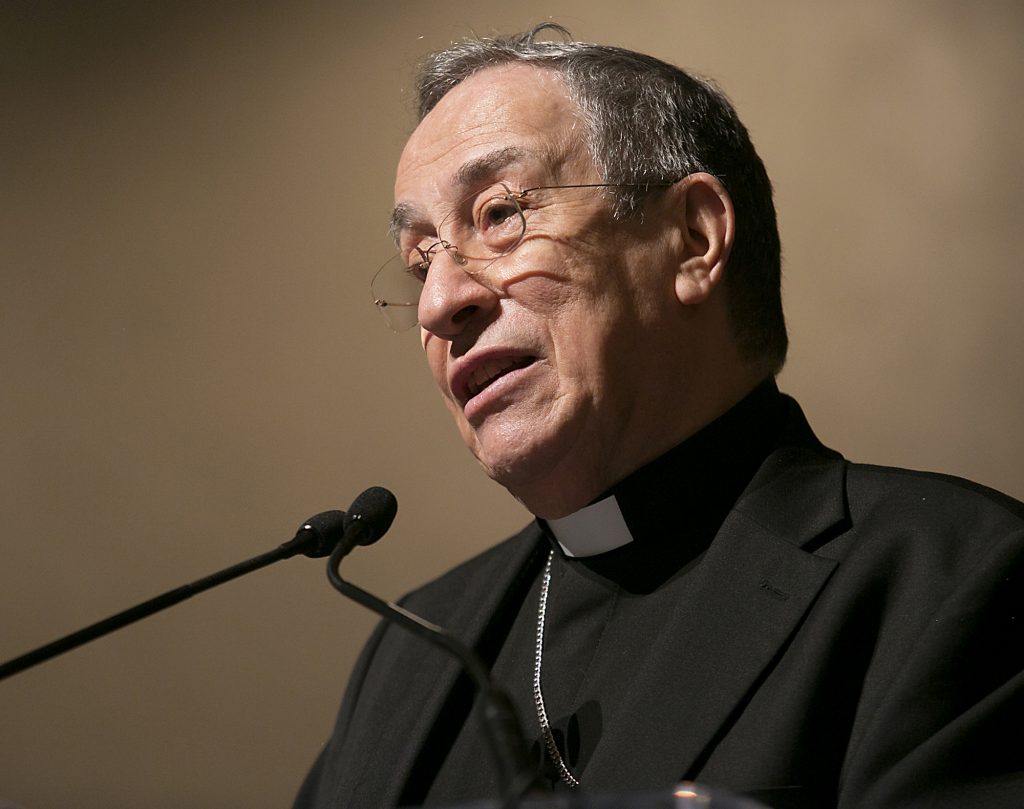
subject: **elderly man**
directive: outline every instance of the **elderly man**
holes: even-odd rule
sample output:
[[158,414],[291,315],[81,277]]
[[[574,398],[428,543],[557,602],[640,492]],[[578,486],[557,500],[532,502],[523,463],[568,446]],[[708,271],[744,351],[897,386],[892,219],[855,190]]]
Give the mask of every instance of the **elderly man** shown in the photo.
[[[654,789],[687,779],[751,795],[774,807],[1024,806],[1022,707],[1024,506],[994,492],[951,478],[848,463],[816,440],[797,405],[774,386],[788,344],[780,304],[778,238],[769,180],[743,126],[722,94],[705,82],[641,53],[581,43],[535,41],[536,30],[510,39],[464,41],[428,59],[419,82],[421,120],[398,164],[393,228],[400,254],[373,279],[376,300],[396,327],[419,325],[428,364],[464,439],[485,470],[539,518],[519,534],[410,595],[404,604],[473,645],[510,696],[545,771],[547,788],[604,792]],[[453,661],[396,628],[380,627],[366,647],[348,688],[334,734],[303,787],[297,807],[440,806],[498,794],[472,710],[472,689]]]

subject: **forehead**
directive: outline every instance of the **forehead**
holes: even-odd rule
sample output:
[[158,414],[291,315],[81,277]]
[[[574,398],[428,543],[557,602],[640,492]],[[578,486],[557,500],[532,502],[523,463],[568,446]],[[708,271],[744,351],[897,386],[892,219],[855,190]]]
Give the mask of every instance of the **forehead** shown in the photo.
[[560,77],[552,71],[521,64],[485,68],[450,90],[422,121],[407,143],[399,163],[396,179],[396,200],[429,204],[432,198],[447,198],[453,192],[496,179],[510,169],[558,171],[564,161],[579,157],[582,125],[578,110],[570,100]]

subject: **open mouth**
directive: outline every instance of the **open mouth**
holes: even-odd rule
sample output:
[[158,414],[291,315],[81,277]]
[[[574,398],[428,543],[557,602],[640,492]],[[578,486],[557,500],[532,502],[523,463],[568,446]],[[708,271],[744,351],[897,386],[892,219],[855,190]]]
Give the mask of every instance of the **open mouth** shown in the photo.
[[528,355],[517,357],[500,357],[485,361],[472,371],[466,383],[465,392],[466,401],[476,396],[499,379],[511,372],[525,367],[535,362],[536,357]]

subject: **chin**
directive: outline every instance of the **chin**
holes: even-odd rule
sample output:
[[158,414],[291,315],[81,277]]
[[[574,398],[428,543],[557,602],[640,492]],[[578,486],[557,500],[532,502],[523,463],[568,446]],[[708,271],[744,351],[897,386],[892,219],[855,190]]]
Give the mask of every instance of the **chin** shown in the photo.
[[488,476],[494,481],[511,490],[528,485],[539,477],[542,470],[550,465],[544,462],[547,454],[530,445],[520,442],[518,446],[496,447],[477,445],[471,449],[477,461]]
[[549,469],[558,451],[548,443],[537,441],[536,437],[527,437],[521,433],[515,437],[488,438],[482,441],[478,436],[476,441],[470,444],[470,448],[477,460],[489,477],[507,487],[520,485],[537,477],[544,468]]

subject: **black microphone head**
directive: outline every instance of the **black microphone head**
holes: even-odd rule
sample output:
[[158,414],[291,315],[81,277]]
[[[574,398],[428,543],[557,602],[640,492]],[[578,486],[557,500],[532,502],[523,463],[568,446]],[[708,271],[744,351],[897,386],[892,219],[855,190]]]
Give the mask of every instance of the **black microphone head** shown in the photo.
[[[346,515],[342,510],[329,510],[315,515],[304,522],[293,541],[300,541],[301,552],[308,557],[313,558],[329,556],[344,535]],[[298,546],[293,553],[299,550]]]
[[371,487],[360,494],[353,502],[344,519],[344,532],[355,539],[356,544],[369,545],[381,538],[389,529],[397,513],[397,501],[393,493],[382,487]]

